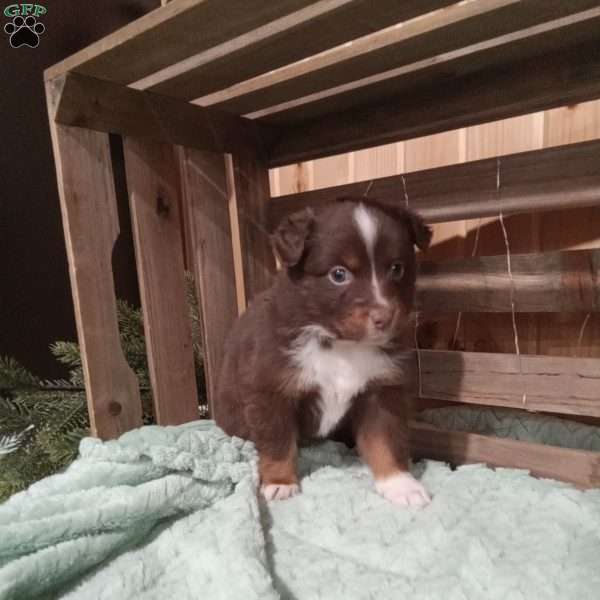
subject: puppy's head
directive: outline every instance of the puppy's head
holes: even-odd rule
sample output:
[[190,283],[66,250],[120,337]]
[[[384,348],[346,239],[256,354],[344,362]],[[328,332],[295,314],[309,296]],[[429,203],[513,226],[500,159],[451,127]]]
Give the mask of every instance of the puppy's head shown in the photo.
[[417,214],[400,207],[391,207],[377,201],[360,198],[341,198],[338,202],[315,214],[310,208],[289,216],[281,223],[272,238],[274,249],[296,287],[298,302],[302,302],[302,310],[312,325],[320,327],[337,339],[360,341],[377,344],[384,344],[405,327],[413,304],[416,272],[415,246],[425,251],[431,239],[431,231]]

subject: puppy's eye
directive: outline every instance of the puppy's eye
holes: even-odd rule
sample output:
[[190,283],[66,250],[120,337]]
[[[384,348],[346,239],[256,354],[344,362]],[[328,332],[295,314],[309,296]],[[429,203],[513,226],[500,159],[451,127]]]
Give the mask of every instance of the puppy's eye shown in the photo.
[[339,285],[345,284],[350,282],[352,278],[352,274],[345,267],[337,266],[330,270],[329,275],[328,273],[329,278],[334,284]]
[[399,280],[403,278],[404,272],[404,267],[403,263],[399,261],[396,261],[391,264],[390,269],[390,277],[395,280]]

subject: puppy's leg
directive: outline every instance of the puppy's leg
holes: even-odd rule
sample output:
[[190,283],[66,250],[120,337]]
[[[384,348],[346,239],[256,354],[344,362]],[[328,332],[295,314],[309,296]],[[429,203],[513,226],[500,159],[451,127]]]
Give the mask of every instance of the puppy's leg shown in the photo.
[[266,450],[259,451],[259,468],[261,483],[261,491],[266,500],[283,500],[291,497],[295,495],[299,492],[296,464],[297,447],[295,441],[291,444],[285,456],[276,455]]
[[360,400],[353,416],[353,424],[358,450],[373,472],[376,490],[385,498],[395,504],[403,506],[426,506],[431,500],[422,484],[413,477],[409,471],[409,437],[407,407],[401,395],[401,388],[384,388],[377,392],[366,396]]
[[283,500],[291,497],[299,492],[298,480],[296,467],[297,449],[297,426],[292,408],[278,398],[273,401],[266,402],[256,402],[249,408],[248,419],[252,433],[252,438],[256,445],[259,456],[259,471],[261,483],[261,491],[266,500]]

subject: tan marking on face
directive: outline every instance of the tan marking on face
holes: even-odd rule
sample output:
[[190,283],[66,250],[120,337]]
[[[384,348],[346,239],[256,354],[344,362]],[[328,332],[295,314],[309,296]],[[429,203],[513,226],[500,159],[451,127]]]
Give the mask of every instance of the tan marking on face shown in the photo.
[[336,324],[337,329],[344,339],[349,339],[358,341],[363,339],[367,333],[369,314],[368,307],[360,306],[356,306],[349,310],[347,315]]
[[354,273],[360,269],[361,265],[361,260],[355,255],[351,255],[350,254],[342,256],[342,262],[348,269]]

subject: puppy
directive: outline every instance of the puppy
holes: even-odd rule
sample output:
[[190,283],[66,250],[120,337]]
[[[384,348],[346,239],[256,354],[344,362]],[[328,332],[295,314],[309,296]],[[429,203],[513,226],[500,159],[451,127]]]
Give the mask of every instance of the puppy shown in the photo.
[[409,474],[407,406],[412,385],[407,352],[408,346],[403,340],[413,303],[416,273],[415,246],[426,250],[432,233],[419,216],[408,210],[361,198],[343,198],[316,214],[309,208],[285,218],[271,239],[283,267],[271,288],[256,297],[234,326],[228,341],[218,387],[215,418],[218,425],[228,434],[254,441],[258,452],[262,494],[269,500],[289,498],[299,491],[295,461],[299,442],[329,436],[345,424],[350,427],[360,455],[371,467],[377,492],[395,504],[423,506],[430,500],[423,486]]

